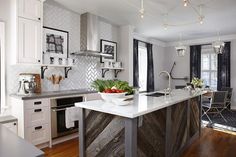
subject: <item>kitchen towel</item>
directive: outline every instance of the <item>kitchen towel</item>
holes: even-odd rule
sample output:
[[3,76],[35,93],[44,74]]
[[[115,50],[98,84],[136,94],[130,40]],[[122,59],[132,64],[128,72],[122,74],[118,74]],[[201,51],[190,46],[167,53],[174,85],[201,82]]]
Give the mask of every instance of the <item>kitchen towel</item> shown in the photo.
[[74,122],[79,120],[79,108],[77,107],[69,107],[67,108],[66,109],[65,114],[66,128],[70,128],[75,126],[75,123]]

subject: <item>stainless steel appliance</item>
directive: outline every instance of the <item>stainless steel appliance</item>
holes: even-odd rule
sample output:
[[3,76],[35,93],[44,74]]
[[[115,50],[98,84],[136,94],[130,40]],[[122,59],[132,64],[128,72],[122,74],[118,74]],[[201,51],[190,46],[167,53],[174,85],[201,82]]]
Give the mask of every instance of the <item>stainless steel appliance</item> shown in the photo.
[[19,85],[18,94],[21,95],[25,95],[34,93],[34,91],[36,87],[35,76],[32,74],[20,74],[19,77]]
[[77,132],[78,132],[78,122],[75,122],[75,127],[67,129],[66,127],[65,120],[65,111],[67,107],[72,107],[77,102],[81,102],[84,100],[83,96],[79,96],[77,97],[65,98],[55,99],[51,100],[51,123],[52,137],[53,139],[59,137],[71,134]]

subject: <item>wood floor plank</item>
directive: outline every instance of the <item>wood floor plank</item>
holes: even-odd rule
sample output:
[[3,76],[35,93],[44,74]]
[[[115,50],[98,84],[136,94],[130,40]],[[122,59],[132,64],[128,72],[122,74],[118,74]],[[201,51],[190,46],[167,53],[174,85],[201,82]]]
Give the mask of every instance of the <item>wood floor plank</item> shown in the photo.
[[[202,134],[200,138],[193,142],[193,143],[186,151],[185,150],[181,156],[182,157],[235,157],[236,155],[236,135],[231,134],[222,132],[207,128],[202,129]],[[78,149],[78,139],[74,139],[69,141],[56,145],[51,148],[52,149],[48,148],[42,149],[45,153],[45,157],[78,157],[79,152]]]

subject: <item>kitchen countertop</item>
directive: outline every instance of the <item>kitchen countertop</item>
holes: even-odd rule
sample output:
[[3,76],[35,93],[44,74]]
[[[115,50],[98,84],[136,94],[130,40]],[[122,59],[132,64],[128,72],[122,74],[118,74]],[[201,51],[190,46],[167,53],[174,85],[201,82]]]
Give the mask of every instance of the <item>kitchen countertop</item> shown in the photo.
[[192,92],[185,90],[179,89],[175,89],[174,91],[173,89],[171,96],[164,96],[158,97],[146,96],[145,94],[141,94],[135,95],[133,101],[131,101],[129,105],[123,106],[119,106],[112,103],[105,102],[102,100],[89,101],[87,102],[76,103],[75,106],[82,108],[101,112],[115,115],[130,118],[135,118],[152,112],[178,103],[184,101],[188,100],[206,93],[205,91]]
[[42,157],[44,156],[44,152],[40,150],[31,144],[19,137],[15,134],[0,124],[0,156],[3,157]]
[[38,93],[27,95],[23,95],[11,94],[10,96],[24,100],[36,99],[41,98],[47,98],[56,97],[65,96],[76,95],[83,94],[96,93],[96,91],[89,89],[79,89],[75,90],[64,90],[58,91],[46,92]]

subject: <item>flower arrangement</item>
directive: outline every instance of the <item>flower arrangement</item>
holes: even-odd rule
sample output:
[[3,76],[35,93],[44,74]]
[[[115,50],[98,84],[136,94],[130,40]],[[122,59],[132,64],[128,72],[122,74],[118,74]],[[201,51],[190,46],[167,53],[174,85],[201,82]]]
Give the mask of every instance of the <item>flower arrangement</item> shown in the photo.
[[202,88],[204,84],[202,79],[200,79],[195,77],[194,76],[191,82],[191,83],[194,87],[195,88]]

